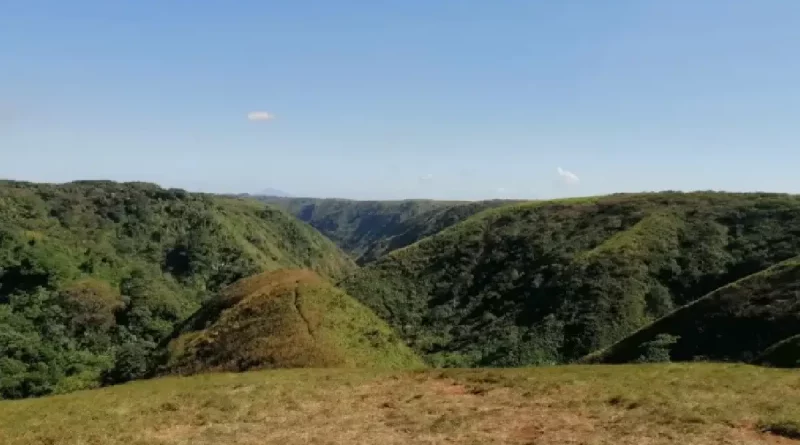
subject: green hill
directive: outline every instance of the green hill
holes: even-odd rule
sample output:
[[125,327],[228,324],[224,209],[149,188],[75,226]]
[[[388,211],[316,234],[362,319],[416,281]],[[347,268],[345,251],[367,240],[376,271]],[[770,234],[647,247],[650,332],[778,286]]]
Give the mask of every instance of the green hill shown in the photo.
[[413,243],[423,238],[434,234],[483,210],[513,202],[500,200],[472,202],[418,200],[388,201],[360,201],[337,199],[266,197],[260,196],[255,199],[284,208],[328,237],[362,264],[372,261],[391,251]]
[[800,375],[797,371],[725,364],[651,364],[614,366],[564,366],[521,369],[390,371],[355,369],[296,369],[160,378],[99,389],[37,399],[0,402],[0,441],[4,445],[133,445],[374,444],[399,445],[423,443],[433,445],[515,444],[560,445],[564,444],[635,445],[793,444],[800,435]]
[[262,274],[240,280],[222,291],[219,297],[211,300],[189,321],[181,334],[168,345],[169,355],[165,372],[185,374],[212,371],[241,371],[261,368],[342,367],[408,368],[421,366],[422,362],[402,343],[385,323],[358,302],[311,271],[301,270],[281,270]]
[[0,398],[33,396],[97,386],[102,381],[113,382],[138,377],[145,372],[150,351],[214,292],[237,279],[263,271],[287,267],[310,268],[325,276],[338,277],[355,265],[328,240],[287,213],[257,202],[163,189],[151,184],[86,181],[57,185],[36,184],[0,181]]
[[484,211],[433,236],[395,251],[346,279],[341,286],[391,324],[410,345],[432,364],[448,366],[508,366],[569,362],[609,346],[642,327],[715,290],[797,255],[800,250],[800,197],[774,194],[680,193],[652,193],[517,204]]
[[[636,332],[605,350],[589,357],[590,361],[610,363],[656,360],[674,360],[753,361],[770,347],[792,336],[800,335],[800,260],[792,259],[718,289],[711,293],[677,310]],[[761,360],[785,366],[789,365],[789,352],[796,348],[796,341],[791,341],[775,347]],[[799,357],[795,351],[794,366]]]

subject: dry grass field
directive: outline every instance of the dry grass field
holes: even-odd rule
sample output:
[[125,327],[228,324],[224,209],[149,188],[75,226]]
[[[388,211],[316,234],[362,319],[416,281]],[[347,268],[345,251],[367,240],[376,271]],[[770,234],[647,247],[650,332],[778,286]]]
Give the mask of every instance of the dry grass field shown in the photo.
[[126,445],[385,444],[671,444],[791,444],[800,439],[800,372],[739,365],[701,364],[667,364],[661,365],[580,366],[495,370],[431,370],[410,372],[316,369],[280,370],[233,374],[209,374],[190,377],[172,377],[47,398],[0,402],[0,443],[7,445]]

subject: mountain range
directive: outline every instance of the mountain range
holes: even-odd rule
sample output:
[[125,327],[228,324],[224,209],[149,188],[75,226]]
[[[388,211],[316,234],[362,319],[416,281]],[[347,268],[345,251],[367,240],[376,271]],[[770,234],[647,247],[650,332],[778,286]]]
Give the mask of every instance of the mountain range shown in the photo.
[[67,392],[162,375],[300,367],[411,369],[423,367],[513,367],[570,363],[618,363],[684,361],[727,361],[786,367],[800,366],[800,196],[757,193],[645,193],[544,201],[373,201],[197,194],[150,184],[85,181],[54,185],[0,181],[0,398],[19,398]]

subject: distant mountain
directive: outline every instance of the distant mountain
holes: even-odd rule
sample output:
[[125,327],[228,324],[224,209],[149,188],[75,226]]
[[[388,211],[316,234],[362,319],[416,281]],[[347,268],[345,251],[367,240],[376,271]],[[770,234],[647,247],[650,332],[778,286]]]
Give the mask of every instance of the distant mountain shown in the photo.
[[278,189],[272,188],[265,188],[255,195],[259,196],[280,197],[287,198],[291,198],[292,195],[284,191]]
[[473,202],[459,201],[411,200],[389,201],[363,201],[340,199],[290,198],[271,196],[254,197],[259,200],[282,208],[318,230],[332,240],[342,249],[349,253],[361,264],[372,261],[391,251],[404,247],[462,221],[475,214],[487,209],[514,203],[515,201],[498,200]]

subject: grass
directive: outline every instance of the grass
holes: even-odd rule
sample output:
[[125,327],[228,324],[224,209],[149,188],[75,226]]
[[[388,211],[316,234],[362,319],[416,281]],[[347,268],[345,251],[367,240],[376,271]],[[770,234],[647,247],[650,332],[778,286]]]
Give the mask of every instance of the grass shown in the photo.
[[168,372],[184,374],[213,371],[239,371],[269,368],[369,367],[399,369],[422,367],[422,362],[394,333],[386,324],[367,308],[312,271],[284,269],[252,276],[238,281],[223,291],[219,297],[208,302],[190,321],[184,333],[169,344]]
[[0,443],[7,445],[60,444],[156,445],[211,444],[386,444],[553,444],[574,443],[597,444],[644,444],[793,443],[800,417],[800,374],[794,371],[739,365],[701,364],[661,364],[657,365],[571,366],[519,369],[394,371],[322,369],[275,370],[236,374],[210,374],[191,377],[172,377],[40,399],[0,402]]

